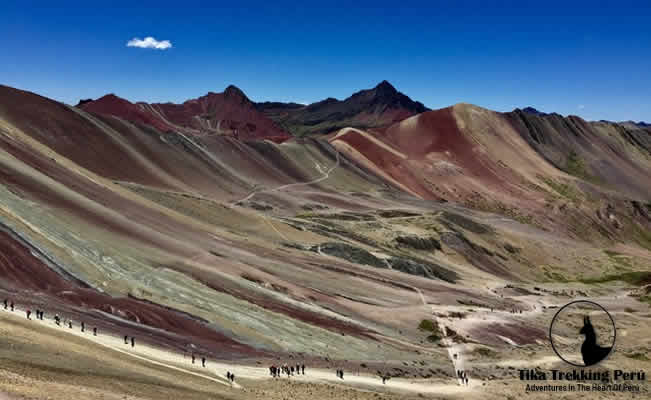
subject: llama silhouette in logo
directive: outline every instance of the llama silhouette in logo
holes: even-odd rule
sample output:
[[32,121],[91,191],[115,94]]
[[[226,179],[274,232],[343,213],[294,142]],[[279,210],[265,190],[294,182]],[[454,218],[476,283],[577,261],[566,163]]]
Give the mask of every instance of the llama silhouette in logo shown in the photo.
[[596,334],[593,326],[591,323],[589,316],[584,316],[584,326],[580,329],[579,334],[585,335],[585,339],[581,347],[582,356],[585,366],[588,366],[596,364],[607,357],[613,347],[602,347],[597,345]]

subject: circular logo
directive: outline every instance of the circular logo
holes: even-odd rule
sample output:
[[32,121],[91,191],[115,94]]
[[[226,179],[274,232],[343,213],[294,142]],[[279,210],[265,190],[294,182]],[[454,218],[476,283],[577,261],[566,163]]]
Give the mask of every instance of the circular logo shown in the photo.
[[557,356],[567,363],[579,367],[595,365],[605,359],[611,352],[615,345],[616,329],[614,320],[604,307],[594,302],[585,300],[579,300],[567,304],[559,309],[552,320],[549,333],[551,345]]

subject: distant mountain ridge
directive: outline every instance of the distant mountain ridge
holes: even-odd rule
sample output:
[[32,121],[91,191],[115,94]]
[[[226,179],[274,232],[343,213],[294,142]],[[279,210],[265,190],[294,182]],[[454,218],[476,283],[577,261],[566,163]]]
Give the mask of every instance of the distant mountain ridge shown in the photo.
[[371,89],[360,90],[344,100],[339,100],[331,97],[305,106],[301,106],[294,103],[257,103],[256,107],[282,126],[295,135],[300,136],[311,134],[325,134],[346,127],[353,127],[363,129],[385,127],[409,117],[430,110],[421,103],[413,100],[397,90],[388,81],[384,80]]
[[132,103],[113,94],[106,95],[96,100],[81,100],[77,106],[83,110],[99,114],[115,116],[131,122],[149,125],[163,132],[178,131],[189,134],[199,135],[208,134],[218,134],[253,140],[262,139],[268,139],[280,142],[287,139],[291,136],[265,115],[257,110],[253,102],[236,86],[230,85],[221,93],[209,92],[205,95],[195,99],[188,100],[181,104],[167,103],[150,103],[142,102]]

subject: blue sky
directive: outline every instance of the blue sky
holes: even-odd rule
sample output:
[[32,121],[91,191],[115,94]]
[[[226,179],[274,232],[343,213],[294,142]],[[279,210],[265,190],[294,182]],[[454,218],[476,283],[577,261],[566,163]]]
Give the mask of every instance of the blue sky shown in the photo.
[[[360,89],[371,87],[386,78],[402,92],[434,109],[463,101],[500,111],[531,105],[543,111],[579,115],[587,119],[651,120],[651,2],[514,1],[504,1],[352,2],[322,1],[318,3],[273,1],[230,2],[243,5],[225,6],[214,0],[200,6],[195,2],[112,2],[111,6],[94,7],[87,1],[44,2],[4,0],[0,12],[0,83],[32,91],[73,105],[81,98],[95,98],[111,92],[131,100],[180,102],[233,84],[241,88],[253,100],[312,102],[328,97],[344,98]],[[170,41],[172,47],[164,51],[126,46],[129,39],[150,37]]]

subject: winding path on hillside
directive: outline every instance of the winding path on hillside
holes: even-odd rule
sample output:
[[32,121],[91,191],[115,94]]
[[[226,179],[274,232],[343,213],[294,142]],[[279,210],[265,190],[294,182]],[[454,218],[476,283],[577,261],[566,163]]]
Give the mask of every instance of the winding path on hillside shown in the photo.
[[242,203],[251,199],[257,194],[262,193],[269,193],[283,190],[287,189],[291,187],[312,185],[323,181],[329,178],[331,173],[340,166],[340,157],[339,153],[336,148],[333,147],[336,153],[336,162],[325,172],[321,172],[320,167],[315,163],[316,167],[322,174],[322,176],[307,182],[297,182],[288,184],[284,184],[274,188],[258,190],[251,193],[242,199],[234,202],[236,204]]

